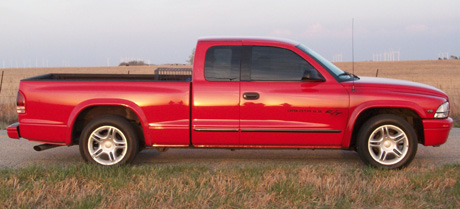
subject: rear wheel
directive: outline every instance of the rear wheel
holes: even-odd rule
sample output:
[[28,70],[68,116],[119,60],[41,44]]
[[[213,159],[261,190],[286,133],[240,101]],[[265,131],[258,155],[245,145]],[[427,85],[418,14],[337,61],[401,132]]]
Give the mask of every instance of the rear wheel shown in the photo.
[[110,115],[108,116],[103,116],[93,120],[85,127],[80,138],[80,152],[85,161],[106,166],[111,166],[125,164],[133,161],[137,153],[139,148],[138,146],[137,135],[131,124],[125,119],[119,116]]
[[409,123],[400,117],[393,115],[379,115],[372,118],[365,123],[360,130],[358,136],[358,152],[362,161],[366,164],[387,169],[395,169],[402,168],[410,164],[416,154],[418,142],[415,131]]

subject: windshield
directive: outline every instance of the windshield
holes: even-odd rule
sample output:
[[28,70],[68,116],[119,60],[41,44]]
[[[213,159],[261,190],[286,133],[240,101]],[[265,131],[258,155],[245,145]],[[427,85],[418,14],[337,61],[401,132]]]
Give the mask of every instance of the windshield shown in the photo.
[[327,70],[339,81],[346,81],[354,79],[353,75],[347,72],[342,70],[314,51],[307,47],[301,44],[300,44],[296,46],[298,48],[314,59],[320,64]]

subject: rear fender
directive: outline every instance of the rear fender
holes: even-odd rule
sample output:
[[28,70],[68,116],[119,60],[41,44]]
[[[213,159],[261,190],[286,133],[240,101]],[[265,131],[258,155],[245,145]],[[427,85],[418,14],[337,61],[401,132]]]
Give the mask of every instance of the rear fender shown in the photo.
[[81,112],[87,108],[97,106],[120,106],[125,107],[130,109],[137,115],[140,120],[144,134],[144,140],[146,144],[150,144],[150,138],[147,119],[144,113],[140,107],[135,103],[131,101],[120,99],[109,99],[106,98],[102,99],[93,99],[82,102],[75,107],[72,111],[69,117],[68,123],[68,129],[66,135],[65,144],[72,144],[72,133],[75,121]]

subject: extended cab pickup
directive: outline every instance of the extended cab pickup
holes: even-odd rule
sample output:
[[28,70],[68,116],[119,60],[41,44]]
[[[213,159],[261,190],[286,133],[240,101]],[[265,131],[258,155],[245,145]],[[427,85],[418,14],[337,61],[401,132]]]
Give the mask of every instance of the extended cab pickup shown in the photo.
[[7,131],[10,138],[23,138],[45,144],[34,147],[38,151],[61,145],[79,145],[81,154],[85,161],[109,166],[132,162],[138,151],[146,148],[156,148],[161,151],[171,148],[327,148],[356,150],[365,164],[391,169],[407,166],[415,156],[418,144],[437,147],[446,141],[453,122],[449,115],[449,100],[447,95],[439,89],[419,83],[391,79],[360,77],[341,70],[310,49],[294,41],[259,38],[208,38],[198,40],[195,54],[192,77],[168,81],[152,75],[102,75],[80,74],[49,74],[25,79],[20,82],[17,104],[19,122],[8,127]]

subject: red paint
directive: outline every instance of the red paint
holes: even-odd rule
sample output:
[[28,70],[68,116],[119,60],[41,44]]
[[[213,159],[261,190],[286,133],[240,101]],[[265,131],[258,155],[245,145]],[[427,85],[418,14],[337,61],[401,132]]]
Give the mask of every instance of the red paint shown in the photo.
[[[199,129],[239,129],[239,96],[240,82],[212,81],[206,81],[204,74],[204,65],[206,50],[213,46],[241,46],[243,43],[236,41],[231,41],[227,42],[199,42],[195,54],[192,89],[192,130]],[[239,132],[202,132],[192,131],[192,143],[195,145],[220,145],[227,144],[235,145],[239,144]]]
[[[256,92],[260,94],[260,99],[256,100],[241,100],[240,112],[241,122],[241,129],[275,129],[288,131],[293,129],[298,130],[312,131],[317,130],[330,131],[337,130],[342,131],[345,127],[348,115],[349,96],[345,89],[335,80],[329,80],[330,82],[307,83],[297,82],[241,82],[241,92]],[[252,145],[331,145],[341,145],[341,140],[344,133],[274,133],[242,132],[240,136],[240,143]]]
[[[433,119],[436,108],[449,99],[445,93],[431,86],[407,81],[364,77],[354,82],[339,82],[317,61],[296,47],[297,43],[289,41],[281,41],[269,39],[220,38],[199,40],[196,49],[193,70],[193,82],[156,82],[98,81],[43,81],[23,80],[20,84],[20,91],[24,99],[20,104],[25,104],[26,113],[19,114],[19,131],[15,125],[8,127],[8,134],[12,139],[21,137],[34,141],[39,141],[52,144],[71,144],[72,131],[79,114],[87,108],[98,106],[123,106],[133,111],[140,120],[146,146],[163,147],[275,148],[348,148],[357,118],[364,112],[372,108],[404,108],[415,112],[423,121],[425,145],[439,145],[444,143],[452,126],[452,119]],[[223,45],[232,46],[242,46],[251,45],[279,47],[293,51],[308,62],[325,78],[325,82],[295,82],[207,81],[204,77],[205,53],[210,47]],[[242,95],[247,92],[258,93],[261,97],[256,100],[245,100]]]
[[27,102],[26,114],[19,114],[20,129],[22,138],[38,141],[52,141],[60,143],[70,144],[73,124],[78,114],[86,108],[94,106],[125,106],[134,111],[140,119],[143,127],[146,143],[150,144],[162,142],[172,144],[189,144],[188,122],[190,113],[189,102],[190,98],[189,83],[183,82],[179,83],[165,82],[135,82],[135,86],[130,82],[97,82],[75,81],[21,81],[20,87],[21,91],[26,92]]
[[449,119],[439,120],[429,119],[423,120],[424,132],[425,137],[425,141],[424,145],[427,146],[432,146],[439,145],[445,143],[448,137],[449,131],[451,128],[453,121],[451,118],[447,118]]
[[19,139],[20,138],[18,129],[19,125],[19,123],[14,123],[16,124],[13,124],[7,127],[7,131],[8,137],[15,139]]

